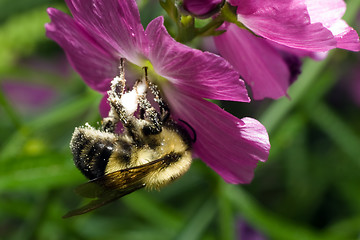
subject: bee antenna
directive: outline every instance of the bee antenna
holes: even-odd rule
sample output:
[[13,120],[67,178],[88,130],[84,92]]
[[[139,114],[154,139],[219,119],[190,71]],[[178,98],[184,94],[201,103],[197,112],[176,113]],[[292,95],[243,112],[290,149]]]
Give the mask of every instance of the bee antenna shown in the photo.
[[181,119],[178,119],[179,121],[183,123],[189,128],[190,128],[193,133],[193,137],[192,142],[195,143],[197,138],[196,132],[192,126],[188,123],[185,121]]

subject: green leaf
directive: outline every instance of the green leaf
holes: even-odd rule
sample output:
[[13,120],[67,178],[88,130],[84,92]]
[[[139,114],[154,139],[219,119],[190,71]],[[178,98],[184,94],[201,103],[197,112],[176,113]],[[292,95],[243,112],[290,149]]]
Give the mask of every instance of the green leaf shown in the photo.
[[315,123],[344,151],[348,155],[349,155],[356,165],[360,168],[360,139],[352,129],[333,111],[324,103],[320,103],[316,105],[308,105],[307,109],[310,116],[314,123]]
[[215,216],[216,212],[216,207],[215,209],[213,201],[214,200],[210,199],[206,201],[205,201],[202,206],[199,207],[197,212],[187,221],[185,226],[183,228],[177,235],[175,239],[178,240],[190,240],[201,239],[202,234],[209,226]]
[[19,156],[16,158],[8,158],[10,159],[0,161],[0,188],[3,189],[47,189],[51,187],[64,185],[79,181],[83,178],[78,170],[75,168],[69,152],[65,154],[57,153],[46,153],[36,156]]
[[272,239],[281,240],[346,240],[327,234],[319,233],[314,231],[310,228],[305,227],[299,224],[283,218],[261,207],[253,197],[246,193],[246,191],[237,186],[231,185],[226,185],[226,195],[233,204],[241,216],[243,216],[248,223],[254,226],[266,235]]
[[171,232],[173,232],[180,227],[180,222],[179,215],[175,212],[168,208],[167,208],[149,197],[149,195],[141,190],[136,192],[135,192],[128,196],[121,199],[124,204],[133,211],[143,218],[147,220],[155,225],[158,225],[166,229]]
[[220,235],[219,239],[226,240],[230,240],[237,239],[235,235],[235,228],[236,220],[237,220],[234,215],[234,210],[232,204],[226,196],[226,189],[225,185],[228,184],[223,181],[223,180],[219,178],[219,181],[217,191],[217,197],[219,212],[218,223],[220,230]]

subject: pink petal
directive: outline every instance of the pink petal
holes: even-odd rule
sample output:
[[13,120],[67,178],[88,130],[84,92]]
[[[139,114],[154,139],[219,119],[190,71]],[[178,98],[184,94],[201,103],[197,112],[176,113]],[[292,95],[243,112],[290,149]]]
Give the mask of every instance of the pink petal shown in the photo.
[[329,27],[340,19],[341,19],[344,14],[346,9],[346,5],[344,1],[342,0],[305,0],[305,3],[312,23],[318,22],[323,23],[324,26],[328,28]]
[[110,106],[107,100],[108,99],[108,95],[106,93],[101,100],[99,106],[100,115],[103,119],[104,118],[108,117],[110,110]]
[[138,65],[142,60],[142,55],[144,50],[146,52],[147,43],[144,34],[143,26],[141,25],[139,12],[135,0],[92,0],[91,2],[88,0],[66,0],[68,6],[76,21],[83,26],[92,37],[98,40],[101,44],[105,46],[108,51],[117,54],[118,58],[123,57],[132,62]]
[[331,32],[322,25],[322,23],[312,23],[305,4],[303,0],[295,0],[291,1],[283,0],[269,0],[265,1],[261,0],[242,0],[237,2],[238,6],[237,10],[238,16],[238,20],[255,33],[268,39],[287,46],[312,51],[327,51],[336,47],[336,42]]
[[337,48],[340,48],[352,51],[360,51],[360,45],[358,33],[352,28],[348,26],[346,22],[342,20],[339,20],[328,29],[331,30],[334,35],[336,40],[337,40]]
[[261,231],[252,227],[249,223],[242,219],[240,219],[236,221],[236,227],[238,239],[249,240],[267,240],[267,239]]
[[196,132],[197,139],[194,145],[194,153],[198,156],[229,183],[237,184],[238,183],[248,183],[252,180],[258,161],[266,161],[269,153],[270,145],[266,129],[257,120],[250,118],[239,119],[226,112],[216,105],[203,99],[195,98],[175,90],[168,86],[164,90],[175,120],[181,119],[187,122]]
[[205,98],[238,101],[249,102],[247,91],[242,80],[240,80],[238,74],[226,60],[214,54],[194,49],[179,43],[170,37],[163,25],[163,18],[159,17],[152,21],[148,26],[146,31],[150,44],[150,51],[148,57],[157,73],[166,78],[173,84],[189,94]]
[[222,56],[230,62],[244,79],[251,87],[254,99],[273,98],[277,98],[286,95],[286,91],[290,83],[290,73],[287,65],[277,51],[263,39],[256,37],[247,31],[238,27],[234,24],[229,24],[226,32],[214,38],[216,46]]
[[337,43],[336,47],[345,49],[353,51],[360,51],[360,46],[359,37],[357,33],[353,28],[349,27],[345,21],[341,20],[346,10],[346,3],[342,0],[306,0],[306,3],[309,14],[310,14],[311,22],[321,22],[324,26],[330,30],[335,37]]
[[6,96],[11,105],[14,106],[21,112],[33,114],[39,112],[39,110],[43,110],[51,105],[55,100],[58,96],[58,93],[51,87],[47,85],[39,83],[25,81],[9,80],[2,79],[0,86],[2,90]]
[[241,3],[239,1],[241,0],[227,0],[228,3],[234,6],[236,6]]
[[282,52],[286,52],[290,54],[294,55],[300,58],[309,57],[315,60],[319,61],[325,59],[327,56],[328,52],[314,52],[301,49],[293,48],[273,42],[269,40],[266,41],[270,44],[270,45],[276,49],[277,49]]
[[87,84],[94,89],[101,92],[105,92],[109,88],[109,83],[117,73],[118,60],[104,49],[96,40],[87,34],[83,27],[78,24],[69,16],[56,9],[49,8],[48,13],[51,19],[51,23],[46,24],[46,35],[50,38],[58,43],[64,50],[71,64],[74,68],[82,77]]

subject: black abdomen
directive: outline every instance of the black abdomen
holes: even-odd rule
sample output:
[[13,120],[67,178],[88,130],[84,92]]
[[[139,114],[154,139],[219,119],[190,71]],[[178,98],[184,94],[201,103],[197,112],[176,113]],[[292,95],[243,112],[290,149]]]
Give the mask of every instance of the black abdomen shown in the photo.
[[94,138],[93,134],[88,135],[87,129],[78,128],[74,133],[71,141],[70,146],[73,156],[76,167],[90,180],[96,178],[103,176],[105,174],[105,170],[110,157],[113,152],[113,143],[109,139],[99,138]]

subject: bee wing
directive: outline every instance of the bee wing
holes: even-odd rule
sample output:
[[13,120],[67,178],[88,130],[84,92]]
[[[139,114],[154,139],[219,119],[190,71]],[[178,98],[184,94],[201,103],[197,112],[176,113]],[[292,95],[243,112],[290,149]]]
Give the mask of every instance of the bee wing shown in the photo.
[[166,164],[167,158],[166,157],[159,159],[140,166],[135,167],[121,170],[110,173],[98,178],[92,180],[88,182],[77,187],[75,191],[80,195],[87,198],[97,198],[86,205],[77,209],[71,211],[62,217],[65,218],[71,217],[76,215],[80,215],[91,211],[115,200],[133,192],[144,187],[145,186],[144,179],[146,176],[160,168]]
[[145,186],[143,185],[142,185],[137,188],[134,188],[130,190],[126,191],[117,191],[110,194],[109,195],[98,198],[79,208],[70,211],[62,217],[67,218],[86,213],[96,209],[109,203],[128,194],[141,188]]

